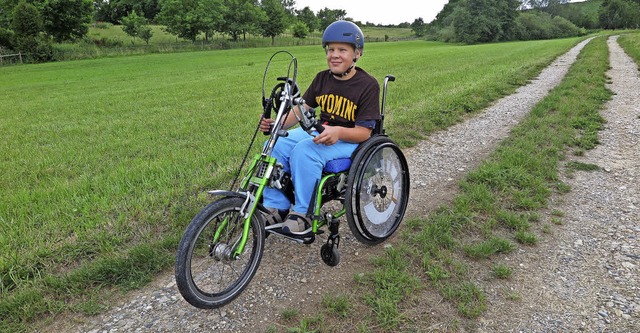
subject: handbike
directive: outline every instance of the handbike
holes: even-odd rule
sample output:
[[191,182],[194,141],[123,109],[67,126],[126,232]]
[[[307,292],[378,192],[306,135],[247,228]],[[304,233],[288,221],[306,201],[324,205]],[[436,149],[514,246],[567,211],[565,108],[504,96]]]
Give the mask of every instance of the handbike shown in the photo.
[[[293,186],[290,176],[271,154],[278,138],[288,135],[282,127],[283,121],[295,106],[299,107],[301,116],[294,112],[301,127],[311,135],[316,131],[320,132],[324,129],[315,118],[315,109],[306,109],[297,84],[297,59],[287,51],[275,52],[268,62],[263,80],[263,103],[264,117],[271,118],[271,111],[276,112],[274,125],[261,152],[256,154],[237,190],[222,190],[208,191],[211,195],[221,197],[209,204],[196,215],[187,227],[180,241],[176,259],[175,276],[178,289],[186,301],[196,307],[205,309],[218,308],[232,301],[245,289],[258,269],[264,250],[265,238],[270,235],[278,235],[300,243],[308,244],[315,241],[315,235],[323,233],[325,228],[330,232],[326,243],[321,248],[321,258],[328,266],[336,266],[339,262],[339,219],[345,216],[351,231],[357,240],[368,245],[379,244],[391,236],[398,228],[404,216],[409,197],[409,172],[406,160],[400,148],[384,134],[384,112],[388,82],[396,80],[393,75],[385,76],[381,109],[381,117],[368,140],[360,144],[350,158],[330,161],[324,168],[321,179],[316,186],[308,214],[312,223],[312,235],[307,237],[295,237],[279,233],[277,229],[266,226],[266,215],[270,213],[262,204],[263,191],[268,186],[282,190],[293,201]],[[265,83],[270,64],[276,55],[285,53],[291,57],[287,77],[279,77],[269,96],[265,96]],[[339,204],[327,205],[331,201]]]

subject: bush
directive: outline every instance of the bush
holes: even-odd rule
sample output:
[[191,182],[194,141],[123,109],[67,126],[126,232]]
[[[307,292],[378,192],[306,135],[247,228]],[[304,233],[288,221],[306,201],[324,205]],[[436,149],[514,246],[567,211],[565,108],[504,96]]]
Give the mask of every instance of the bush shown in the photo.
[[[548,39],[551,35],[551,28],[548,20],[541,19],[539,16],[531,12],[526,13],[521,13],[516,19],[515,38],[521,40],[529,40]],[[550,19],[550,14],[545,15]]]
[[305,23],[301,22],[297,22],[292,28],[294,37],[303,39],[307,37],[309,33],[309,29],[307,25]]
[[17,36],[35,36],[43,30],[43,21],[38,9],[33,5],[22,1],[13,9],[13,19],[11,23],[12,30],[14,31]]
[[519,40],[536,40],[545,39],[562,38],[583,35],[586,33],[585,29],[578,27],[570,21],[562,17],[558,16],[553,17],[548,13],[536,11],[522,12],[516,19],[515,38]]
[[43,36],[40,35],[36,37],[22,37],[18,39],[17,44],[17,49],[26,54],[26,61],[32,63],[36,63],[45,62],[53,60],[53,49],[52,44],[50,40]]
[[449,42],[455,42],[456,40],[456,34],[455,30],[453,26],[447,26],[437,31],[435,39],[440,41]]
[[560,16],[557,16],[552,19],[553,29],[553,38],[562,38],[582,35],[586,34],[586,29],[578,27],[570,21]]
[[15,48],[15,34],[10,30],[2,28],[0,28],[0,49],[5,48],[11,50]]

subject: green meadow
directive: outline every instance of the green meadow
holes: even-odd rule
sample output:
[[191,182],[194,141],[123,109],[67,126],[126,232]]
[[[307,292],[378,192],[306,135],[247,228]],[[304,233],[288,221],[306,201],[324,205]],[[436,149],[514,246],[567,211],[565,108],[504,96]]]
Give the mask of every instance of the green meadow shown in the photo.
[[628,55],[634,59],[636,63],[640,65],[640,33],[626,33],[619,36],[618,42],[623,48]]
[[[158,272],[172,266],[175,247],[184,228],[208,199],[204,191],[217,188],[228,189],[254,133],[261,110],[261,85],[264,68],[270,56],[282,48],[254,48],[214,51],[118,57],[0,68],[0,174],[0,293],[0,328],[17,329],[45,314],[76,311],[92,314],[102,310],[101,292],[113,288],[126,290],[144,285]],[[570,39],[463,46],[421,41],[368,43],[359,65],[380,80],[388,73],[397,76],[396,82],[390,83],[386,118],[387,134],[405,148],[434,132],[460,121],[534,78],[547,64],[581,40]],[[327,67],[320,46],[299,46],[286,48],[297,57],[299,84],[304,90],[317,72]],[[273,76],[287,75],[288,60],[279,57],[272,66]],[[269,91],[276,81],[270,80],[266,87]]]

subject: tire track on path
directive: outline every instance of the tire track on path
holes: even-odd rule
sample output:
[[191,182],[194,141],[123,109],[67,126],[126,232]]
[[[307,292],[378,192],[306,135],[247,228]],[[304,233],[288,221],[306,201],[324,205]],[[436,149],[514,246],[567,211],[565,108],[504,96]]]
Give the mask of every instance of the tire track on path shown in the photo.
[[[570,160],[597,165],[603,169],[595,172],[576,171],[572,178],[565,177],[561,180],[572,187],[572,191],[555,199],[554,208],[564,213],[562,226],[554,227],[553,234],[546,235],[536,247],[521,249],[516,254],[504,256],[509,266],[517,268],[507,285],[494,285],[488,292],[489,308],[480,319],[480,332],[635,332],[640,329],[640,190],[638,184],[640,173],[640,75],[637,64],[625,54],[617,42],[617,35],[608,39],[611,68],[606,75],[612,80],[608,86],[615,94],[600,113],[608,121],[599,135],[600,144],[583,157],[571,156]],[[516,302],[505,300],[505,293],[520,294],[521,300]]]

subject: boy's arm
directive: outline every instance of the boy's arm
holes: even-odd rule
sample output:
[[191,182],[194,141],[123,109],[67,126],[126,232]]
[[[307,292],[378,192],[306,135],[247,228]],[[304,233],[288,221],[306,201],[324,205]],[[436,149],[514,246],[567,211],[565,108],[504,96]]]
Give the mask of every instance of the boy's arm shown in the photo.
[[372,129],[364,127],[358,126],[353,127],[355,128],[349,128],[337,126],[331,126],[325,125],[325,130],[320,134],[314,138],[314,142],[317,144],[331,145],[334,144],[339,140],[355,143],[360,143],[366,140],[370,137]]

